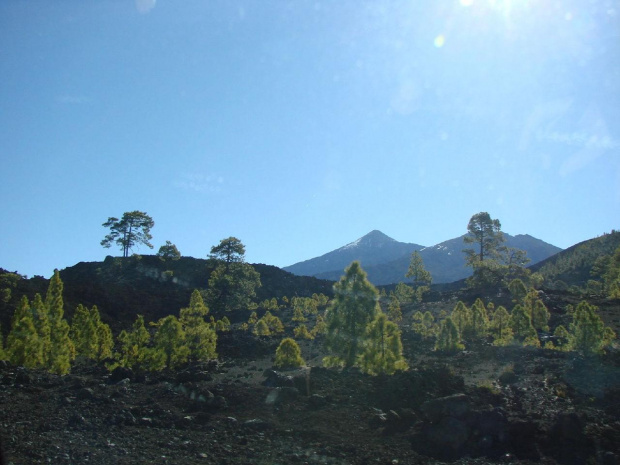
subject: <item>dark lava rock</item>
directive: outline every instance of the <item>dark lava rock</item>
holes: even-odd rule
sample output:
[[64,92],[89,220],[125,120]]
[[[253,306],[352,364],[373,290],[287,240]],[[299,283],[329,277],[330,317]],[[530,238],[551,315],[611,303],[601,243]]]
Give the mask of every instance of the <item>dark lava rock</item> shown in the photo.
[[455,394],[450,396],[430,400],[422,404],[420,408],[422,412],[431,422],[436,423],[446,417],[461,418],[470,411],[470,398],[465,394]]
[[584,424],[581,418],[575,412],[562,412],[557,415],[554,423],[551,428],[549,434],[551,448],[550,452],[558,462],[568,465],[574,465],[585,464],[590,456],[594,455],[594,447],[591,441],[584,433]]
[[241,424],[243,428],[248,429],[255,431],[265,431],[274,428],[272,424],[264,420],[260,419],[250,419]]
[[131,369],[124,367],[119,366],[114,369],[110,374],[109,379],[108,377],[110,383],[115,384],[127,379],[131,380],[135,379],[135,374]]
[[537,461],[541,458],[540,451],[538,450],[537,441],[541,435],[539,428],[534,422],[526,420],[517,420],[509,423],[508,427],[508,431],[510,446],[518,458]]
[[464,449],[469,437],[470,432],[467,424],[463,421],[453,417],[446,417],[437,423],[425,423],[420,430],[412,436],[412,445],[416,452],[443,460],[455,460],[462,456]]

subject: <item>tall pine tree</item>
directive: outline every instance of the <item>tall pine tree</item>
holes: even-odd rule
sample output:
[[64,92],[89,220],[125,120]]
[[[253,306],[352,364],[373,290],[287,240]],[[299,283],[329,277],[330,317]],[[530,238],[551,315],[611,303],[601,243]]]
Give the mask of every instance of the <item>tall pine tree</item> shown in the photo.
[[345,274],[334,287],[334,296],[326,314],[327,331],[325,339],[325,347],[331,355],[324,359],[324,364],[328,366],[340,366],[351,367],[357,364],[367,338],[366,328],[378,312],[378,291],[368,280],[364,271],[358,261],[354,261],[345,270]]

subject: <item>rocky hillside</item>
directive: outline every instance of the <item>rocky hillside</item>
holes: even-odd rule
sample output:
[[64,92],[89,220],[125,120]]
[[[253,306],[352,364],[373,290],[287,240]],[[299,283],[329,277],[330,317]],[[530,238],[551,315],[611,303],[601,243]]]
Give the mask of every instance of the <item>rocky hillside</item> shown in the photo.
[[[178,260],[164,261],[157,257],[144,255],[125,258],[107,257],[104,262],[83,262],[59,271],[64,287],[65,313],[70,317],[78,304],[98,306],[103,320],[117,330],[127,327],[137,314],[142,314],[147,321],[154,321],[170,314],[177,314],[179,309],[188,305],[191,292],[195,289],[206,289],[212,268],[208,260],[184,257]],[[257,290],[257,301],[274,297],[311,296],[314,292],[331,295],[333,283],[312,277],[297,276],[273,266],[255,263],[254,267],[260,274],[262,286]],[[22,294],[32,298],[36,292],[44,296],[48,286],[48,280],[38,277],[19,280],[10,303],[0,302],[0,322],[3,328],[10,328],[10,319]],[[228,315],[234,322],[235,315]]]

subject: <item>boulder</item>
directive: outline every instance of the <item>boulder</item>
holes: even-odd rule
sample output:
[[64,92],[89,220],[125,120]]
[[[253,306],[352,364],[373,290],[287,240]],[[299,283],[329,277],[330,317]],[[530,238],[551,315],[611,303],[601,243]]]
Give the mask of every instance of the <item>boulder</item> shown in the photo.
[[470,411],[470,400],[468,396],[464,394],[456,394],[449,396],[430,400],[422,404],[420,409],[429,421],[436,424],[446,417],[461,418],[465,416]]

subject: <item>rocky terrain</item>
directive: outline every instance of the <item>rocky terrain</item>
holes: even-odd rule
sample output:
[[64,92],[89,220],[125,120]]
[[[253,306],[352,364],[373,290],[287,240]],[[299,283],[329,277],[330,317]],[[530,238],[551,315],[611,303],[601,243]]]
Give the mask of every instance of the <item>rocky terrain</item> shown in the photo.
[[[219,361],[190,366],[178,372],[140,373],[120,368],[110,373],[103,367],[86,364],[77,365],[70,375],[61,376],[0,364],[0,432],[8,464],[181,464],[346,464],[473,463],[618,464],[620,457],[620,357],[616,354],[588,359],[570,353],[528,348],[496,348],[484,343],[451,356],[437,354],[408,331],[402,337],[411,370],[389,377],[372,377],[353,370],[337,371],[320,367],[321,341],[306,341],[301,348],[310,367],[288,372],[275,372],[272,366],[277,340],[256,338],[246,333],[234,331],[219,338]],[[617,307],[607,307],[608,314],[617,314]]]

